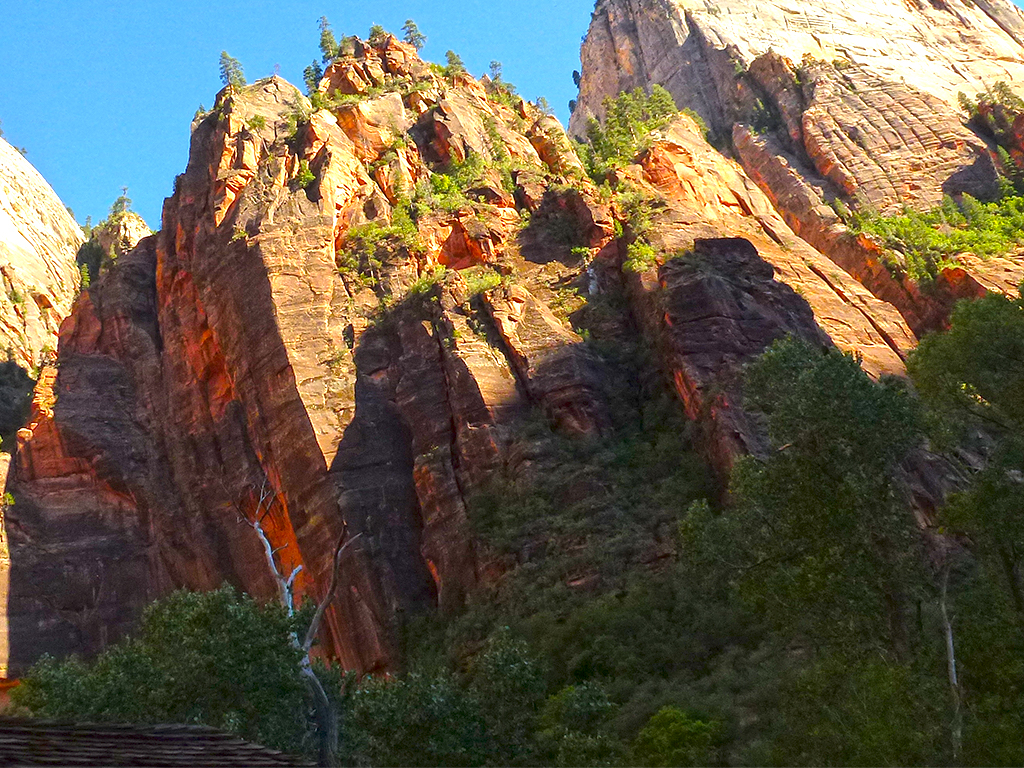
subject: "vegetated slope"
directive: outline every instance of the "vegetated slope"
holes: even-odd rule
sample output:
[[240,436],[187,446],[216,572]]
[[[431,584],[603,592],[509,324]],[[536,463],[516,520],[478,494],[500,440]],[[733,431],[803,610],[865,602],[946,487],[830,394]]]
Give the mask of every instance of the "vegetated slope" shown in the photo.
[[851,229],[852,213],[897,214],[906,206],[921,210],[937,207],[947,195],[992,199],[999,191],[991,137],[970,131],[958,105],[958,93],[982,93],[997,83],[1024,84],[1023,15],[1009,2],[890,3],[800,4],[724,2],[719,4],[606,0],[598,3],[582,52],[580,92],[569,127],[574,134],[583,135],[589,117],[604,115],[603,100],[625,90],[662,83],[680,106],[695,110],[709,125],[714,143],[731,151],[796,232],[880,298],[896,306],[917,335],[943,326],[956,298],[982,296],[987,289],[1011,290],[1024,275],[1018,259],[977,259],[950,252],[939,264],[885,248],[890,244]]
[[[899,373],[915,338],[902,318],[796,236],[745,172],[707,145],[693,120],[680,115],[610,187],[593,186],[558,122],[516,97],[509,85],[422,63],[414,49],[385,34],[334,61],[310,100],[278,77],[222,91],[212,112],[196,118],[188,167],[165,204],[161,231],[119,258],[81,295],[61,333],[58,369],[44,369],[8,488],[16,502],[4,510],[9,553],[8,662],[15,673],[42,653],[95,652],[131,627],[142,605],[177,586],[208,590],[227,580],[264,599],[277,593],[258,540],[247,521],[271,499],[264,523],[284,572],[302,564],[299,592],[322,594],[335,544],[344,526],[360,540],[346,551],[340,591],[323,630],[323,651],[358,671],[396,668],[411,617],[456,614],[543,553],[580,552],[573,568],[556,559],[549,575],[557,593],[610,588],[623,573],[656,566],[675,547],[671,529],[690,501],[720,493],[703,464],[724,475],[738,453],[764,450],[763,434],[741,407],[740,365],[786,334],[860,353],[872,374]],[[566,467],[569,519],[546,529],[543,505],[526,514],[523,530],[477,516],[475,501],[512,482],[513,492],[533,499],[557,468]],[[917,504],[933,508],[945,472],[910,469]],[[644,491],[624,501],[587,468],[592,462]],[[646,489],[635,474],[647,456],[675,470]]]

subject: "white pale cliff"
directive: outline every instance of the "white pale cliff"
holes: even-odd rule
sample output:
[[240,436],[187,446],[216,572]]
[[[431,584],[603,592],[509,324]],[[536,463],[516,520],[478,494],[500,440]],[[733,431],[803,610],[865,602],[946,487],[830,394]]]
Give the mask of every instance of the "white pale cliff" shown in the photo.
[[69,312],[78,290],[80,277],[75,258],[83,239],[82,230],[53,190],[29,162],[4,140],[0,139],[0,357],[9,357],[27,368],[35,366],[45,350],[56,350],[56,336],[60,323]]
[[572,132],[581,132],[589,115],[602,116],[601,103],[606,96],[654,82],[664,84],[681,104],[700,110],[697,92],[705,86],[694,78],[693,66],[707,55],[706,49],[730,49],[735,60],[746,63],[771,50],[798,62],[805,56],[824,61],[842,60],[860,65],[882,79],[905,84],[955,105],[958,91],[972,95],[995,82],[1024,83],[1024,14],[1007,0],[849,0],[840,3],[827,0],[603,0],[598,3],[582,53],[583,75],[578,103],[571,125]]

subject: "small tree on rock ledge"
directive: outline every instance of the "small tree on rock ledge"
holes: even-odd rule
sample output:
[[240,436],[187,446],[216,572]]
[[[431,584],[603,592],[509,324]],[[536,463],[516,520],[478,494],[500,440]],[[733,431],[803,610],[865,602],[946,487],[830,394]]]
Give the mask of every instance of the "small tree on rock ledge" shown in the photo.
[[222,51],[220,55],[219,69],[221,81],[225,86],[230,85],[239,88],[246,86],[246,81],[243,68],[240,62],[236,59],[230,56],[226,51]]

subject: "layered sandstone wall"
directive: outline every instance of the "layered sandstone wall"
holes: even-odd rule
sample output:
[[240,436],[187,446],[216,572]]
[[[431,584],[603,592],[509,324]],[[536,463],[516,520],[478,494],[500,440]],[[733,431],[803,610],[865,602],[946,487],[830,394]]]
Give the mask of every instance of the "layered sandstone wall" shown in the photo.
[[982,3],[848,3],[840,7],[817,0],[797,6],[768,2],[697,3],[672,0],[600,0],[582,51],[583,67],[579,98],[569,128],[581,134],[588,119],[603,116],[603,100],[623,90],[660,84],[669,89],[679,106],[696,110],[709,125],[715,141],[738,159],[796,233],[880,299],[896,307],[917,335],[942,327],[955,300],[981,295],[989,286],[1018,284],[1024,275],[1019,258],[994,260],[986,265],[966,254],[927,286],[918,285],[898,269],[886,268],[879,244],[849,232],[836,211],[870,211],[893,215],[907,206],[923,210],[938,205],[946,195],[968,194],[985,200],[998,194],[998,179],[991,146],[967,127],[957,102],[957,92],[974,94],[1002,81],[1014,88],[1024,85],[1024,46],[1021,41],[1022,12],[1005,0]]
[[22,155],[0,137],[0,284],[0,351],[25,369],[31,369],[38,365],[44,351],[55,352],[60,323],[70,311],[79,288],[79,272],[75,262],[76,253],[84,238],[80,227],[49,185]]
[[[637,273],[625,266],[630,223],[624,200],[590,183],[559,123],[489,82],[432,70],[408,46],[388,37],[332,64],[320,86],[320,111],[280,77],[221,92],[214,111],[195,122],[188,167],[165,204],[161,231],[120,257],[78,301],[60,333],[59,367],[44,374],[6,486],[15,503],[4,510],[7,558],[0,556],[0,577],[8,582],[7,665],[16,675],[42,651],[94,653],[130,629],[142,605],[176,587],[210,589],[227,580],[263,599],[275,599],[276,587],[250,522],[259,511],[284,572],[302,564],[299,593],[318,597],[326,588],[333,549],[343,531],[358,537],[342,563],[342,586],[327,618],[321,648],[351,669],[390,669],[400,664],[402,628],[409,618],[430,611],[454,612],[501,577],[502,560],[480,545],[471,522],[473,499],[498,477],[526,478],[538,470],[539,445],[554,432],[570,439],[598,439],[615,429],[614,369],[598,343],[649,348],[688,416],[700,423],[705,456],[724,476],[736,455],[765,448],[761,425],[743,408],[742,365],[786,333],[860,354],[871,375],[899,374],[916,337],[904,316],[808,242],[759,180],[709,145],[692,119],[680,115],[617,179],[648,205],[654,261]],[[944,469],[915,474],[922,509],[944,490]],[[458,173],[471,174],[454,197],[449,187]],[[536,438],[538,421],[551,431]]]

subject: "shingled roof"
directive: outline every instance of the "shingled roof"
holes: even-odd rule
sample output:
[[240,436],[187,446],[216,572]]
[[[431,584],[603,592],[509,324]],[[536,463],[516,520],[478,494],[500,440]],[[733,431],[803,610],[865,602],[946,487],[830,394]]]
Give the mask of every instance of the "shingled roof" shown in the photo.
[[233,735],[205,726],[179,725],[136,725],[68,723],[0,716],[0,766],[187,766],[191,768],[206,766],[249,766],[256,768],[267,766],[298,766],[304,764],[297,758],[247,742]]

